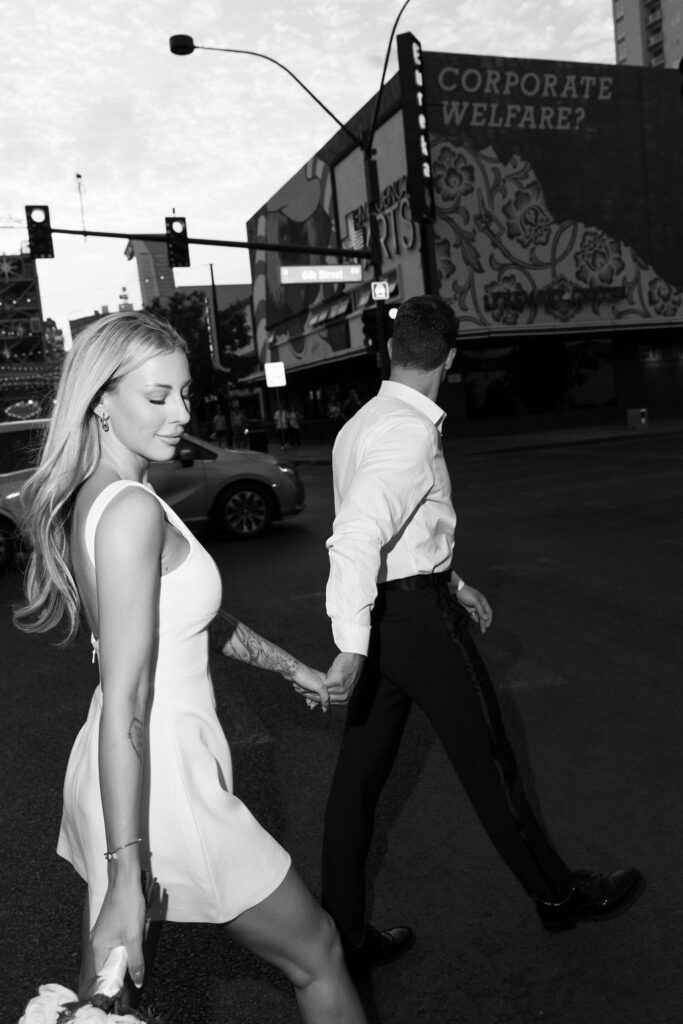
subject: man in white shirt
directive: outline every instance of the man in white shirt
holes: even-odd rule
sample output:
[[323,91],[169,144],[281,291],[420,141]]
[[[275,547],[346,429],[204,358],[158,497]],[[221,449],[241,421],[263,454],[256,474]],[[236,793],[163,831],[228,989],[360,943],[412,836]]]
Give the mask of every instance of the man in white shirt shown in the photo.
[[504,727],[494,689],[471,635],[476,627],[483,633],[492,623],[492,611],[483,593],[466,584],[452,568],[456,517],[450,495],[450,481],[442,450],[441,431],[445,415],[436,403],[439,387],[454,359],[458,322],[450,306],[439,298],[424,296],[408,299],[399,309],[390,346],[391,375],[378,392],[340,431],[332,453],[336,518],[327,544],[330,562],[326,604],[338,653],[326,679],[332,702],[349,703],[346,725],[327,805],[323,845],[322,902],[336,921],[351,962],[370,966],[391,961],[411,947],[415,934],[405,925],[380,931],[365,921],[364,867],[370,845],[377,800],[392,767],[413,700],[432,723],[475,810],[502,858],[535,902],[543,924],[550,929],[570,928],[578,921],[612,916],[632,901],[641,881],[635,868],[602,875],[570,869],[555,850],[528,803]]

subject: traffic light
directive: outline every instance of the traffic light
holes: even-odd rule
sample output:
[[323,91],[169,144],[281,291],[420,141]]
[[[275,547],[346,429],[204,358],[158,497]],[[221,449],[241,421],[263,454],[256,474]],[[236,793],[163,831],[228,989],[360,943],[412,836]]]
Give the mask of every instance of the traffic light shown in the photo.
[[367,306],[362,313],[362,328],[365,339],[365,344],[367,348],[377,347],[379,339],[379,320],[377,307],[373,306]]
[[378,348],[380,343],[380,317],[383,328],[383,337],[385,342],[391,338],[393,333],[394,322],[398,309],[398,305],[388,305],[383,303],[378,306],[370,305],[364,309],[361,316],[363,333],[365,337],[365,343],[368,348]]
[[26,205],[25,210],[27,223],[30,258],[34,260],[38,258],[54,258],[49,212],[48,206],[38,205]]
[[165,217],[168,257],[170,267],[190,267],[190,261],[188,244],[187,227],[185,217]]

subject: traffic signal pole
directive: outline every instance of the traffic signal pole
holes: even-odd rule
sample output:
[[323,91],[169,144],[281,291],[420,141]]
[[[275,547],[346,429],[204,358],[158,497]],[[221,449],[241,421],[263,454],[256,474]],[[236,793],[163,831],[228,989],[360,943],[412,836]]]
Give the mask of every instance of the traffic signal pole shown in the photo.
[[[370,256],[375,280],[380,280],[382,275],[382,260],[381,241],[379,231],[379,183],[376,156],[373,146],[373,133],[363,139],[363,150],[366,185],[368,200],[368,215],[370,250]],[[389,374],[389,362],[384,315],[385,300],[379,299],[375,300],[378,312],[377,340],[378,344],[378,362],[382,378],[386,379]]]
[[[346,258],[371,258],[371,249],[364,248],[353,250],[338,248],[329,248],[297,245],[281,243],[251,242],[198,238],[187,238],[188,244],[236,248],[305,254],[336,256]],[[112,232],[50,227],[51,234],[73,235],[166,242],[167,234],[130,232]]]

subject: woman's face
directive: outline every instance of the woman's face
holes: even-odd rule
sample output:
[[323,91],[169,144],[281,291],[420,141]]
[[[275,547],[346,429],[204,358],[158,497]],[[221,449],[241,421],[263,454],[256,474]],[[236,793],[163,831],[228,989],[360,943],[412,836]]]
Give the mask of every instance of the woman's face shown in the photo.
[[109,431],[100,433],[102,444],[114,445],[120,451],[120,446],[145,461],[166,461],[172,458],[190,416],[189,405],[191,384],[187,358],[182,351],[176,350],[170,353],[153,356],[136,369],[124,375],[114,390],[103,395],[95,412],[109,416]]

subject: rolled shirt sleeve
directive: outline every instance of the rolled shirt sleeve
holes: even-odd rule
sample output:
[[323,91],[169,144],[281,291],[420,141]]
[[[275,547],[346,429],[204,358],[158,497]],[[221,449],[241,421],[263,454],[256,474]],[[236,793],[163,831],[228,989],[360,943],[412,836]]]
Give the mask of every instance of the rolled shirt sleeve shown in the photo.
[[399,538],[434,485],[434,458],[439,435],[428,420],[414,415],[407,417],[396,412],[383,416],[367,432],[352,439],[340,437],[340,451],[335,450],[335,494],[337,510],[332,535],[327,542],[330,566],[326,595],[327,612],[331,620],[334,642],[341,651],[366,655],[368,650],[370,635],[370,615],[376,599],[378,579],[385,578],[387,548]]

